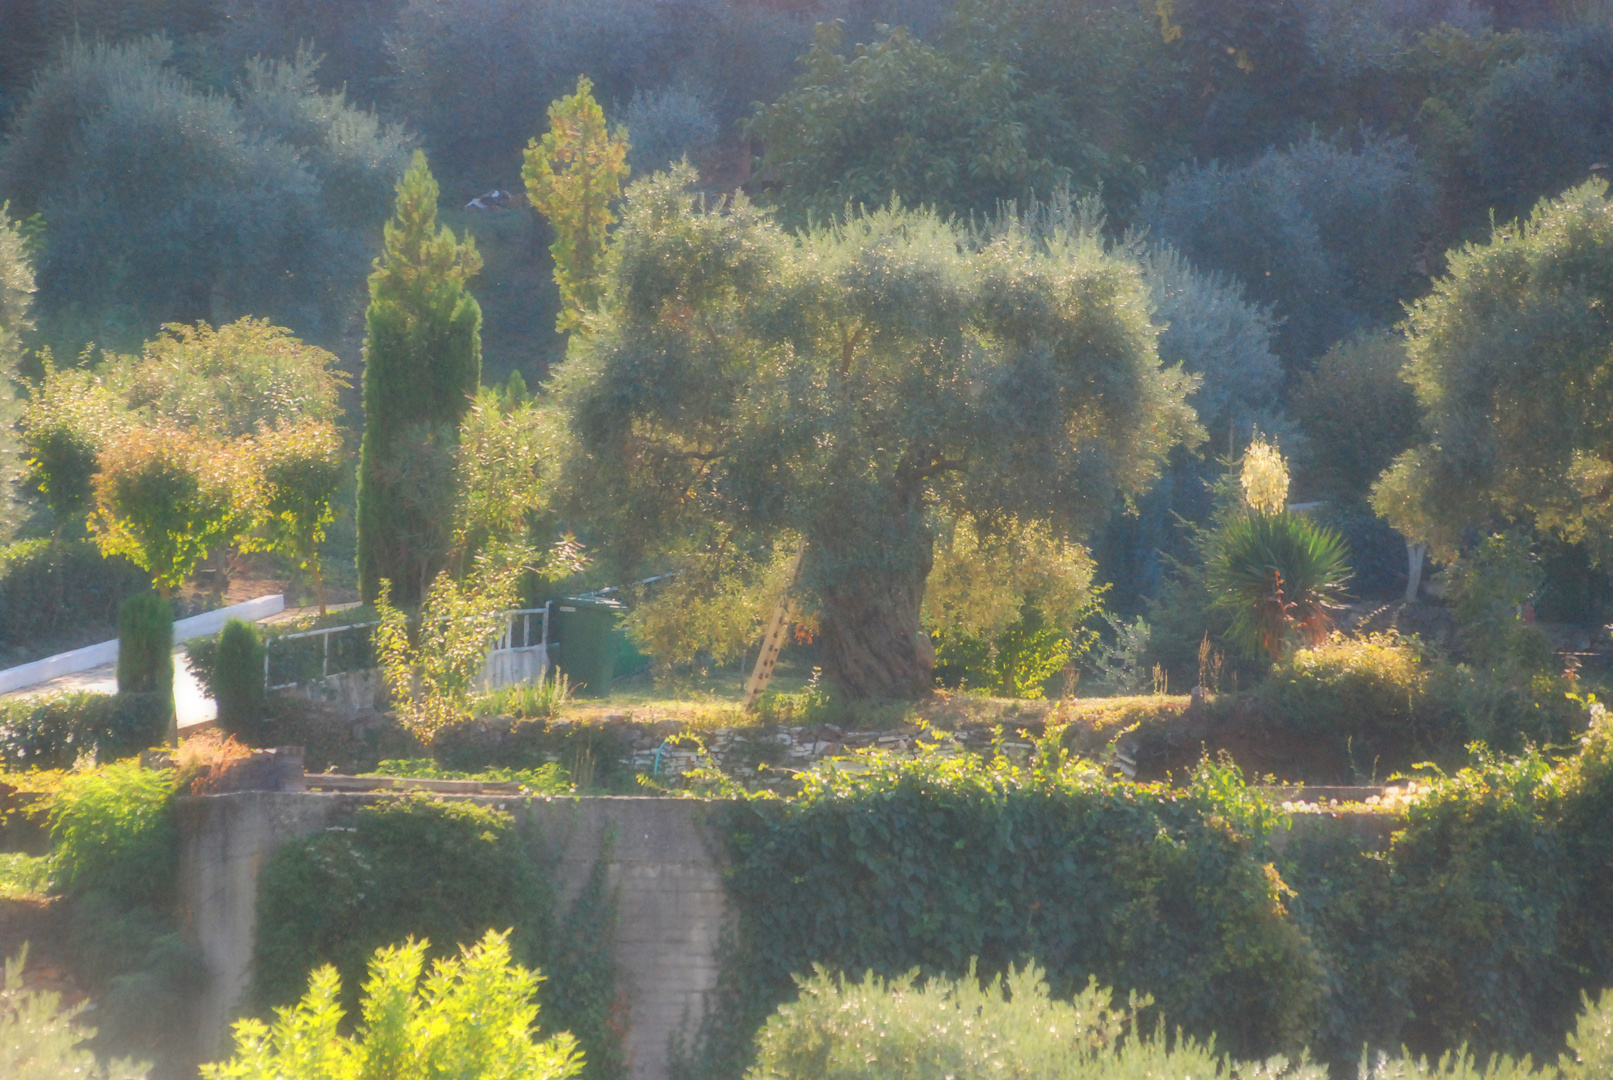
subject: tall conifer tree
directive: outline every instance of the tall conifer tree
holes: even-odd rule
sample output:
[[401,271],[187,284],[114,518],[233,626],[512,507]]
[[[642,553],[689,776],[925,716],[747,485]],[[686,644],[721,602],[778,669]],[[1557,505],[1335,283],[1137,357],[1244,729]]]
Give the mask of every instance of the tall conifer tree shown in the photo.
[[456,437],[458,424],[477,390],[480,377],[480,307],[465,286],[482,265],[471,236],[459,241],[449,229],[436,227],[439,190],[422,152],[416,151],[411,167],[398,183],[395,216],[385,227],[385,248],[371,275],[363,383],[365,426],[361,450],[358,505],[358,563],[363,599],[373,603],[383,579],[392,580],[395,603],[417,604],[429,579],[443,563],[446,535],[440,545],[432,521],[451,512],[447,506],[432,506],[427,475],[441,480],[431,462],[441,458]]
[[603,111],[592,95],[592,82],[585,76],[579,76],[575,93],[551,103],[548,112],[550,131],[530,142],[524,154],[523,175],[530,203],[548,218],[555,238],[550,249],[554,262],[554,275],[563,302],[556,326],[559,333],[579,328],[585,315],[597,306],[604,290],[603,278],[608,249],[608,229],[616,220],[610,209],[628,173],[626,158],[629,146],[625,129],[609,129]]

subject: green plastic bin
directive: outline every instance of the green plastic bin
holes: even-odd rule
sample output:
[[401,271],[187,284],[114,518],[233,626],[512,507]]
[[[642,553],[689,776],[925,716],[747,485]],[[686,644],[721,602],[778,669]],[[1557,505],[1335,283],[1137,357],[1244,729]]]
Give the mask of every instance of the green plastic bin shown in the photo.
[[574,691],[583,696],[603,697],[609,695],[618,647],[613,632],[624,606],[616,601],[602,598],[568,597],[556,602],[554,628],[551,632],[551,657],[556,666],[567,676]]

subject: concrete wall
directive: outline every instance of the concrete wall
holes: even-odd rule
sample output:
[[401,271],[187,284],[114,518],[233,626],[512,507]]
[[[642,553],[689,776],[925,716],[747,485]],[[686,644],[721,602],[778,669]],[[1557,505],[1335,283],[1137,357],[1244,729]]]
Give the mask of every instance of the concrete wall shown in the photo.
[[[475,797],[471,801],[504,809],[530,820],[543,850],[536,853],[556,871],[563,910],[585,885],[610,836],[607,878],[618,899],[617,987],[626,1025],[625,1042],[631,1080],[665,1080],[669,1039],[686,1024],[694,1031],[717,977],[716,949],[725,917],[721,873],[703,825],[704,805],[692,800],[626,797],[534,799]],[[198,998],[195,1025],[202,1060],[218,1060],[229,1051],[228,1029],[249,986],[258,873],[277,849],[292,839],[345,823],[359,807],[381,796],[319,793],[243,792],[178,800],[182,840],[178,889],[184,926],[202,952],[206,984]]]

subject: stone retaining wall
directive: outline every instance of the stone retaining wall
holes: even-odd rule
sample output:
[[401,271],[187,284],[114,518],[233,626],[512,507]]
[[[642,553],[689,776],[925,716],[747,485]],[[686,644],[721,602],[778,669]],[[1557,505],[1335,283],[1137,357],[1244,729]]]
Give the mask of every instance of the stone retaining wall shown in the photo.
[[[471,801],[504,809],[530,821],[544,862],[555,867],[562,905],[570,902],[585,885],[610,836],[606,872],[618,902],[616,950],[618,999],[626,1022],[625,1044],[631,1080],[665,1080],[669,1039],[686,1024],[693,1031],[717,978],[717,946],[725,916],[721,874],[703,825],[705,806],[698,801],[635,797],[528,799],[478,796]],[[240,792],[179,799],[178,812],[182,836],[178,890],[184,929],[202,951],[206,982],[197,999],[195,1022],[199,1054],[214,1061],[229,1053],[228,1029],[250,984],[258,875],[277,849],[293,839],[345,823],[359,807],[383,796],[364,794],[276,792]]]

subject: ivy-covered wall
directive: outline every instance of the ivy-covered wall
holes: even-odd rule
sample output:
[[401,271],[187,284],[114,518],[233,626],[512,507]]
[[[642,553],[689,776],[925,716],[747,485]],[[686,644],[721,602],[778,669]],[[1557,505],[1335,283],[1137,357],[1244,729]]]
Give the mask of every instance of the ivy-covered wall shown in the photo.
[[850,973],[965,975],[973,962],[984,976],[1032,959],[1045,968],[1056,993],[1068,995],[1094,977],[1102,984],[1152,995],[1156,1015],[1245,1059],[1307,1047],[1339,1076],[1352,1074],[1365,1047],[1433,1053],[1465,1043],[1475,1050],[1556,1055],[1585,990],[1612,986],[1613,847],[1606,825],[1613,807],[1613,735],[1604,723],[1565,760],[1482,758],[1416,803],[1385,852],[1343,832],[1298,830],[1281,846],[1270,842],[1285,823],[1228,768],[1203,765],[1189,788],[1128,785],[1058,757],[1055,739],[1044,743],[1042,765],[1024,769],[1005,760],[869,758],[863,770],[810,778],[799,799],[734,801],[722,813],[735,925],[716,1005],[678,1063],[677,1075],[711,1080],[742,1075],[757,1027],[814,965]]

